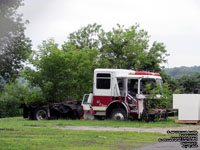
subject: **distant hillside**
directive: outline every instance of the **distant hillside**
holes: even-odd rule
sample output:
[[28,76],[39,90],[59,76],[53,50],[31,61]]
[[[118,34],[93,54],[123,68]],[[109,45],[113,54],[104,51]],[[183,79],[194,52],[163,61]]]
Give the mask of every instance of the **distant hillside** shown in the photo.
[[167,68],[165,68],[165,72],[169,75],[174,78],[181,77],[183,75],[192,75],[196,73],[196,72],[200,72],[200,66],[187,67],[183,66],[181,67]]

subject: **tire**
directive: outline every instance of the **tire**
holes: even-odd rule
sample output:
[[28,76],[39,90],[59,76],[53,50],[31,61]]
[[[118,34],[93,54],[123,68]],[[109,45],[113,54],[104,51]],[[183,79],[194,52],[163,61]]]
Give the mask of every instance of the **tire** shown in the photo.
[[34,120],[47,120],[48,118],[47,110],[44,108],[37,108],[34,112]]
[[113,109],[111,112],[110,118],[113,120],[126,120],[127,119],[127,115],[125,110],[121,108],[115,108],[117,109]]

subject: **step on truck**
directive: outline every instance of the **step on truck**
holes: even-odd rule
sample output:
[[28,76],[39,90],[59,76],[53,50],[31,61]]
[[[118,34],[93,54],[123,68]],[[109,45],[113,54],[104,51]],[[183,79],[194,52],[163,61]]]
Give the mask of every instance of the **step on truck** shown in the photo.
[[[93,93],[85,94],[83,98],[82,103],[84,114],[83,118],[86,119],[103,118],[107,118],[117,120],[124,120],[130,118],[130,117],[140,119],[145,116],[147,120],[150,115],[149,113],[147,117],[145,102],[148,95],[145,90],[145,84],[160,84],[162,88],[162,79],[159,73],[155,73],[139,71],[128,70],[122,69],[95,69],[94,72]],[[168,116],[166,110],[154,109],[155,114],[151,114],[155,119],[155,115],[159,113],[160,118]]]

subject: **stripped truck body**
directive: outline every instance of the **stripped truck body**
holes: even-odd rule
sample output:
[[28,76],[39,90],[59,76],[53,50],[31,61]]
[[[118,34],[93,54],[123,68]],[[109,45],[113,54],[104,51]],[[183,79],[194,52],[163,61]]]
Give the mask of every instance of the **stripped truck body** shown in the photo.
[[32,120],[38,120],[55,119],[61,118],[70,119],[80,119],[83,115],[83,107],[81,106],[81,102],[77,101],[70,101],[66,102],[62,102],[43,104],[34,105],[26,106],[24,103],[21,107],[23,108],[23,116],[24,118],[28,118]]
[[144,72],[138,71],[129,70],[121,69],[95,69],[94,73],[93,92],[89,94],[85,94],[83,99],[82,104],[84,111],[84,119],[91,119],[100,117],[104,117],[106,118],[123,120],[128,118],[131,116],[138,117],[136,118],[141,119],[145,111],[145,102],[147,95],[145,89],[145,85],[151,83],[160,84],[162,87],[162,79],[159,73]]

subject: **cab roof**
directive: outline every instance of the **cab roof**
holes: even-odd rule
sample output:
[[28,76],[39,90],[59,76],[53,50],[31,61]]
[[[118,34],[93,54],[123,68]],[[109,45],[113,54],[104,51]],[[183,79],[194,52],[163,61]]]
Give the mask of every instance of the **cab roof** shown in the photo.
[[116,77],[123,78],[141,78],[139,77],[148,78],[157,78],[161,79],[161,78],[159,73],[155,73],[142,71],[137,71],[125,69],[109,69],[97,68],[99,69],[95,69],[94,72],[101,73],[115,73]]

